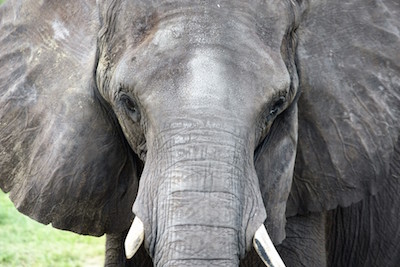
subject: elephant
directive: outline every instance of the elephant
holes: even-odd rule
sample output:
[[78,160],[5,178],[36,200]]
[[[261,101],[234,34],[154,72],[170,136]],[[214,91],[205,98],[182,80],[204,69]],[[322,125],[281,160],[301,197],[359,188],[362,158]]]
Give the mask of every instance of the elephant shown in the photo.
[[80,234],[99,236],[106,234],[105,266],[398,266],[400,260],[400,6],[396,0],[248,0],[198,0],[113,0],[93,1],[12,0],[1,6],[0,17],[0,188],[9,195],[18,211],[42,223]]

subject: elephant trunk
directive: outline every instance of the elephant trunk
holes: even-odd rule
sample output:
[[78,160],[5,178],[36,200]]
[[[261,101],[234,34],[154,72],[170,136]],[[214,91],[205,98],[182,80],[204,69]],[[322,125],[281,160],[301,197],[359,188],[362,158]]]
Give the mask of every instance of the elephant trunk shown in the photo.
[[[253,163],[253,158],[251,146],[248,142],[249,138],[243,134],[239,127],[231,130],[227,128],[211,129],[204,126],[200,129],[195,127],[182,133],[177,131],[162,131],[149,150],[138,194],[133,210],[136,215],[143,220],[145,232],[146,244],[156,266],[238,266],[240,260],[251,246],[254,233],[264,221],[266,216]],[[152,203],[150,210],[148,203]]]
[[240,223],[239,204],[237,199],[233,194],[226,192],[212,192],[191,190],[177,191],[168,192],[165,202],[160,204],[159,209],[166,209],[159,213],[158,233],[155,249],[154,263],[158,266],[204,266],[205,261],[208,265],[217,266],[238,266],[239,260],[239,254],[243,252],[240,247]]

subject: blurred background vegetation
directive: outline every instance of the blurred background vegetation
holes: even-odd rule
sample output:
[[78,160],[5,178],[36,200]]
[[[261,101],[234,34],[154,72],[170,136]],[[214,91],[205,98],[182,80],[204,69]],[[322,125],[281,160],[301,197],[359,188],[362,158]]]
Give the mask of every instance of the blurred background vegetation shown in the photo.
[[0,191],[0,266],[9,267],[13,266],[40,267],[60,266],[69,267],[104,266],[104,252],[105,240],[104,236],[100,238],[79,235],[65,231],[57,230],[48,225],[46,226],[38,223],[18,212],[9,199],[7,194]]
[[[50,225],[46,226],[38,223],[18,212],[9,199],[7,194],[4,194],[0,189],[0,266],[5,267],[12,267],[16,266],[20,267],[48,267],[52,266],[69,267],[91,267],[104,265],[104,252],[105,240],[104,236],[100,238],[82,236],[68,232],[54,229]],[[1,5],[6,0],[0,0]]]

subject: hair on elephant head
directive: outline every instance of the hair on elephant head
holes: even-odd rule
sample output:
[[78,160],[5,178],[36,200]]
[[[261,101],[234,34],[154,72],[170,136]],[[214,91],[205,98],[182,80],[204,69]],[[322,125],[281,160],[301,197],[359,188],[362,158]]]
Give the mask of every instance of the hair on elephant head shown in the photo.
[[400,175],[400,54],[400,8],[394,0],[341,2],[320,0],[299,1],[138,1],[40,1],[8,1],[0,10],[0,185],[21,212],[40,222],[79,233],[99,236],[107,233],[106,265],[205,266],[350,266],[389,266],[400,261],[399,233]]

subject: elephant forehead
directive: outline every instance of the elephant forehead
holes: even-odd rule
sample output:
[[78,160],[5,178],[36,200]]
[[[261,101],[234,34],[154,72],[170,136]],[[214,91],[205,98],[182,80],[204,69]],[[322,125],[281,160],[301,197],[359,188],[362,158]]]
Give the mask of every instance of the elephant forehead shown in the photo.
[[[125,7],[122,15],[118,16],[117,20],[118,28],[122,29],[124,38],[134,47],[139,48],[143,46],[147,51],[150,45],[156,46],[158,50],[169,50],[177,47],[187,49],[207,45],[221,45],[234,50],[246,48],[250,51],[263,51],[267,50],[278,51],[281,46],[283,36],[286,34],[287,28],[291,26],[293,21],[292,8],[287,1],[257,1],[252,1],[145,1],[131,1],[132,7]],[[236,51],[242,53],[244,51]]]
[[142,96],[146,99],[151,99],[152,95],[162,102],[181,101],[180,104],[208,106],[213,103],[229,108],[236,107],[246,108],[246,102],[262,105],[281,91],[287,90],[290,84],[290,77],[280,53],[279,49],[273,50],[261,43],[260,39],[254,38],[251,42],[250,37],[230,42],[223,40],[216,41],[212,44],[196,44],[183,41],[178,43],[173,36],[171,27],[155,32],[153,40],[146,45],[128,51],[119,64],[115,76],[116,82],[134,90],[134,94]]
[[180,93],[183,104],[190,106],[198,106],[202,107],[214,104],[227,110],[234,110],[239,113],[243,113],[246,106],[247,101],[254,103],[256,99],[263,98],[268,99],[288,85],[289,80],[284,76],[285,72],[278,70],[277,64],[272,64],[264,68],[269,70],[262,74],[265,75],[258,75],[258,70],[250,66],[247,68],[242,66],[237,62],[231,62],[232,58],[221,51],[213,49],[199,49],[194,52],[187,65],[187,72],[181,84]]
[[[195,1],[133,1],[135,13],[125,11],[126,15],[120,16],[116,20],[126,20],[121,25],[133,25],[127,34],[121,34],[129,47],[124,53],[115,73],[115,81],[134,91],[135,95],[141,96],[154,105],[158,100],[160,108],[166,103],[195,106],[215,104],[229,109],[248,108],[247,102],[252,103],[260,108],[251,107],[253,111],[258,112],[266,101],[278,92],[287,89],[290,83],[290,78],[280,52],[282,40],[290,21],[288,13],[289,8],[279,2],[274,4],[270,1],[221,1],[217,2]],[[127,27],[115,27],[122,29]]]
[[148,56],[154,55],[160,51],[167,51],[179,49],[183,52],[205,46],[220,46],[244,56],[242,60],[248,58],[255,62],[259,60],[269,61],[268,54],[274,52],[279,53],[284,36],[293,22],[293,11],[289,1],[224,1],[210,1],[124,1],[115,20],[116,25],[108,27],[116,30],[109,31],[117,41],[115,51],[118,47],[126,45],[139,53]]
[[206,52],[197,51],[189,62],[188,65],[188,76],[185,80],[182,92],[182,98],[185,104],[192,106],[207,106],[212,102],[217,105],[223,105],[221,106],[231,105],[228,101],[240,100],[242,98],[237,94],[241,93],[229,89],[237,87],[231,73],[227,72],[226,67],[218,62],[218,58],[215,51],[211,50]]

